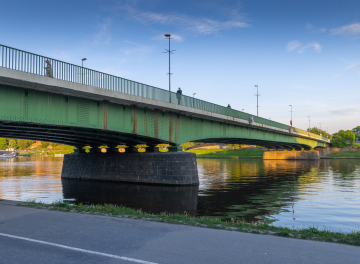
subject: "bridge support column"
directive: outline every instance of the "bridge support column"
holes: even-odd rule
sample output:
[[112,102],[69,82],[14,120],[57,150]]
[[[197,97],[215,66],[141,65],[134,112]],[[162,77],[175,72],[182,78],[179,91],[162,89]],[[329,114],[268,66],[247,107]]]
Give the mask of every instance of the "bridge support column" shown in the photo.
[[170,146],[169,148],[168,146],[168,151],[171,152],[181,152],[182,151],[182,147],[180,146]]
[[77,146],[76,148],[75,146],[74,152],[77,153],[86,153],[86,151],[83,147],[79,146]]
[[160,148],[155,145],[152,145],[146,148],[146,152],[160,152]]
[[138,148],[137,148],[134,146],[127,146],[129,147],[125,148],[125,153],[138,153]]
[[101,153],[74,153],[65,155],[63,163],[62,173],[61,177],[71,179],[101,181],[112,181],[125,182],[142,183],[166,185],[198,185],[199,183],[196,159],[195,153],[175,152],[144,152],[142,153],[109,153],[105,155]]
[[116,146],[108,146],[107,150],[106,148],[106,153],[119,153],[119,148],[116,148]]
[[94,146],[88,151],[91,153],[101,153],[101,148],[98,148],[101,146]]
[[280,160],[278,159],[287,160],[313,160],[320,159],[320,156],[318,151],[265,151],[263,154],[263,159],[266,160]]

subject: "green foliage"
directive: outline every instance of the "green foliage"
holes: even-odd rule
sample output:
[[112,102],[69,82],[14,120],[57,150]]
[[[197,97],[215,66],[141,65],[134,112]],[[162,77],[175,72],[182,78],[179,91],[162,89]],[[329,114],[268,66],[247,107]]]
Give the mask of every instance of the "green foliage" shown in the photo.
[[17,147],[17,143],[15,139],[10,139],[9,142],[8,148],[9,146],[9,148],[13,148],[16,149]]
[[327,156],[331,157],[360,157],[360,151],[356,151],[354,152],[344,152],[334,153]]
[[355,135],[357,139],[360,139],[360,126],[358,126],[354,128],[353,127],[352,131]]
[[332,141],[333,147],[344,147],[348,144],[352,144],[355,140],[355,135],[351,130],[343,131],[345,130],[341,130],[334,134],[333,133],[333,137]]
[[42,141],[41,144],[41,148],[46,148],[48,146],[46,142]]
[[59,145],[58,143],[50,143],[50,146],[55,147]]
[[7,142],[6,138],[0,138],[0,149],[4,149],[8,148],[8,140]]
[[332,139],[332,135],[327,133],[325,130],[322,130],[316,127],[312,127],[314,128],[308,128],[307,131],[318,135],[322,135],[324,137],[328,137],[326,138]]
[[18,149],[25,149],[27,148],[35,142],[36,141],[21,139],[17,139],[17,145]]

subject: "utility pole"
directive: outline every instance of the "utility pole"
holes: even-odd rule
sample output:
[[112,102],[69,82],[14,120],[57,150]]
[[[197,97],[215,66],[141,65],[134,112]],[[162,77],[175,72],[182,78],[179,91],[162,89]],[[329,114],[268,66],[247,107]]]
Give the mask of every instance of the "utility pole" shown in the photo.
[[257,117],[258,115],[258,95],[259,97],[258,90],[258,85],[254,85],[257,89],[257,96],[256,94],[257,98]]
[[310,129],[310,116],[306,116],[309,118],[309,131]]
[[291,107],[291,118],[290,123],[292,128],[292,105],[288,105]]
[[172,74],[170,70],[170,55],[174,53],[172,52],[176,50],[171,51],[173,50],[170,49],[170,44],[171,34],[164,34],[165,37],[169,39],[169,49],[164,49],[167,51],[163,53],[169,53],[169,73],[168,71],[169,79],[169,101],[171,104],[171,74]]

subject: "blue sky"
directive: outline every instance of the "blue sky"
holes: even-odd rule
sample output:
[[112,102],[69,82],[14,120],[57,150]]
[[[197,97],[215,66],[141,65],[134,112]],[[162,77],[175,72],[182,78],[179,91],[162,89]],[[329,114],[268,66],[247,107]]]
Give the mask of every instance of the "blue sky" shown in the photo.
[[309,0],[270,0],[222,1],[218,0],[182,1],[147,0],[105,0],[19,1],[15,0],[2,3],[0,35],[2,44],[72,63],[81,65],[81,58],[87,57],[83,66],[158,87],[168,89],[168,55],[162,52],[169,47],[163,33],[172,33],[171,49],[176,50],[171,58],[172,76],[172,90],[181,87],[185,95],[196,93],[196,98],[226,106],[229,102],[233,108],[256,115],[256,91],[255,84],[259,86],[259,115],[288,125],[291,117],[289,104],[293,105],[293,126],[303,129],[308,128],[310,115],[311,126],[321,127],[333,133],[341,129],[352,129],[360,124],[359,112],[360,48],[360,1]]

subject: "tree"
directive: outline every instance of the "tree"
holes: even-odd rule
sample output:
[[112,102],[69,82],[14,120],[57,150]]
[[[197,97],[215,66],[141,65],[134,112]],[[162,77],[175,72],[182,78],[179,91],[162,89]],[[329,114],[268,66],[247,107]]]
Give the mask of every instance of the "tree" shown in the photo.
[[26,149],[27,147],[27,140],[23,139],[17,139],[17,145],[19,149]]
[[355,134],[356,138],[356,139],[360,139],[360,126],[358,126],[354,128],[353,127],[352,132]]
[[11,139],[10,138],[8,147],[11,148],[16,149],[17,148],[17,144],[15,139]]
[[332,141],[333,147],[344,147],[348,144],[352,144],[355,140],[355,135],[351,130],[343,131],[345,130],[341,130],[334,134],[333,135]]
[[8,148],[8,140],[7,142],[6,138],[0,138],[0,149],[4,149]]
[[327,133],[325,130],[322,130],[316,127],[312,127],[314,128],[308,128],[307,131],[318,135],[322,135],[324,137],[328,137],[326,138],[332,139],[332,135]]
[[53,148],[59,145],[58,143],[50,143],[50,146],[54,147]]
[[48,146],[46,142],[42,141],[41,144],[41,148],[46,148]]

